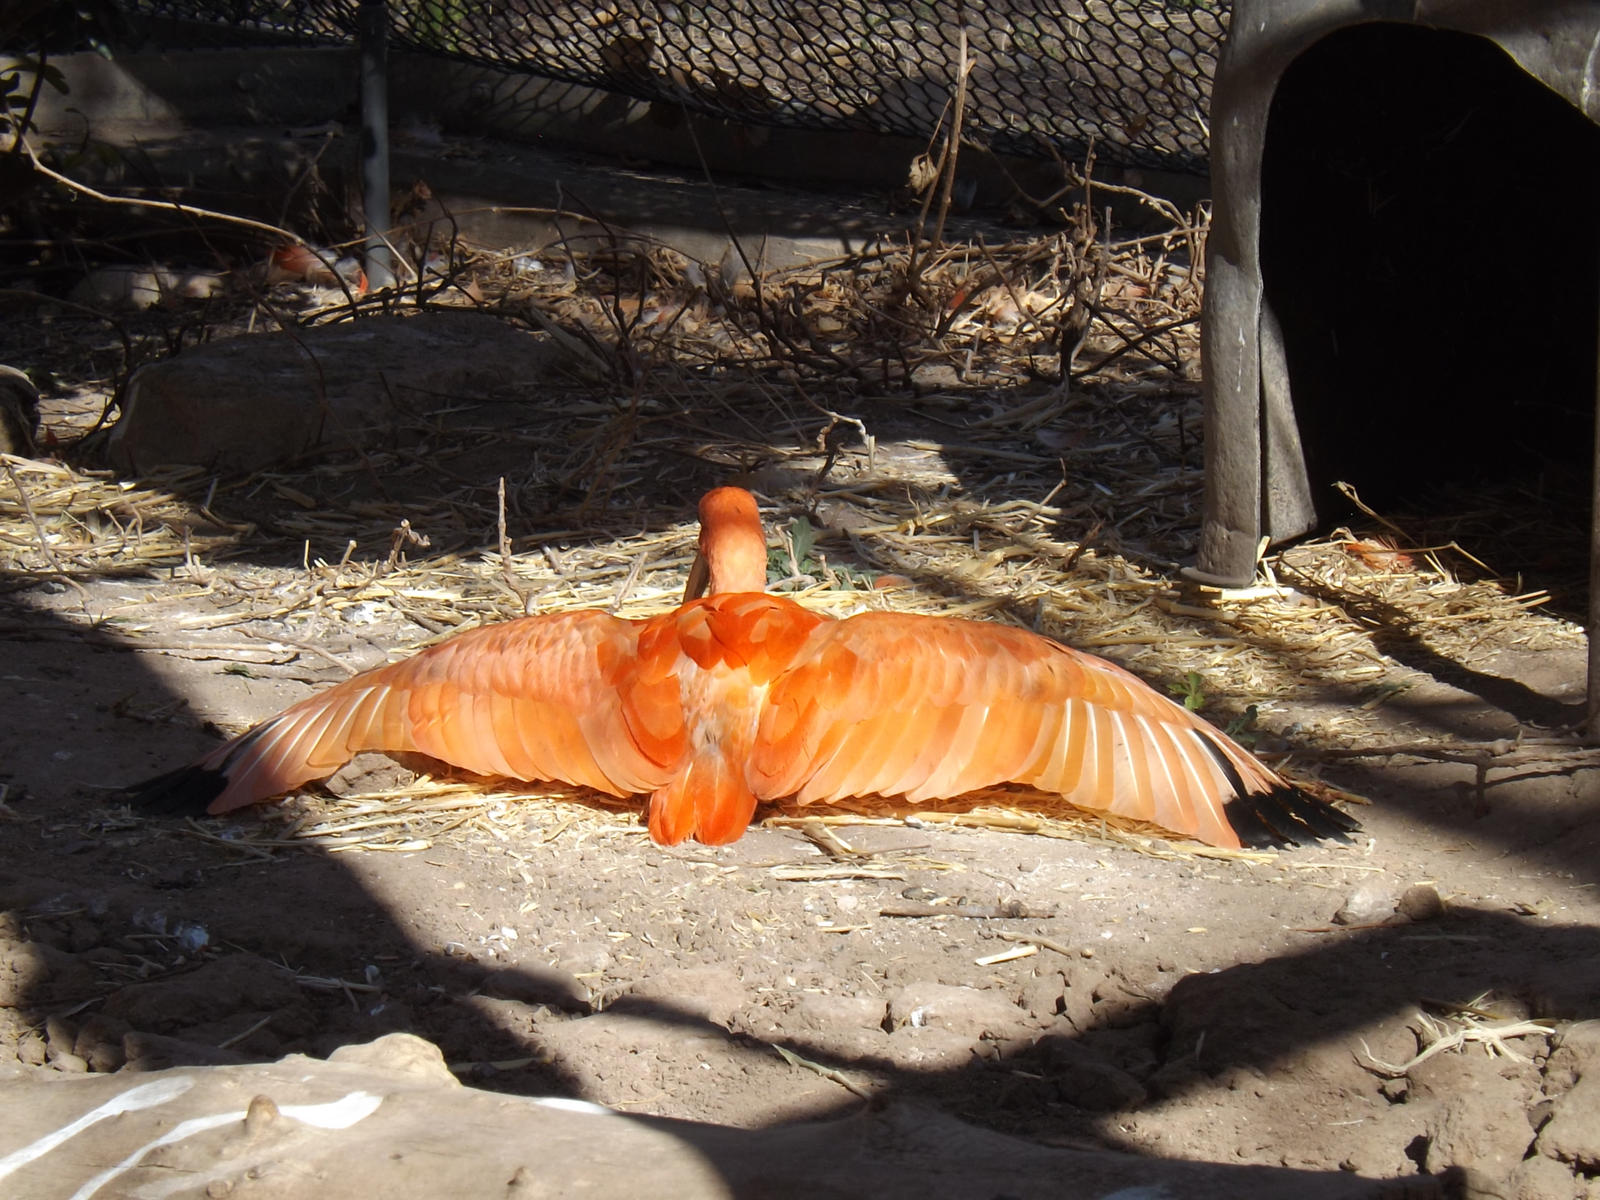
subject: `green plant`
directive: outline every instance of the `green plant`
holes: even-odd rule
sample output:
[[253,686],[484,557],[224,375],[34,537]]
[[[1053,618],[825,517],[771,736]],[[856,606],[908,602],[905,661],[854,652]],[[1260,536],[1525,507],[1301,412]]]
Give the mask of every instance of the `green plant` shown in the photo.
[[1252,746],[1258,739],[1257,722],[1259,714],[1257,705],[1251,704],[1239,715],[1229,721],[1223,731],[1246,748]]
[[817,532],[806,517],[800,515],[779,530],[780,546],[769,551],[769,573],[783,579],[812,573],[818,568],[813,555]]
[[1189,671],[1182,681],[1169,684],[1168,691],[1180,697],[1185,708],[1191,711],[1199,711],[1206,702],[1203,677],[1199,672]]

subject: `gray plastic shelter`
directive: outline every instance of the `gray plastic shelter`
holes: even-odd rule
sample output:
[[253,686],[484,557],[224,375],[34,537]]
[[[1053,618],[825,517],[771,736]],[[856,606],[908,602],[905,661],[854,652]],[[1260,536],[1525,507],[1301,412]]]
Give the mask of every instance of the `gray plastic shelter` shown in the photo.
[[1583,0],[1237,0],[1214,88],[1211,129],[1214,218],[1208,246],[1204,331],[1207,440],[1203,528],[1194,579],[1230,586],[1250,581],[1262,537],[1276,542],[1299,536],[1337,512],[1331,480],[1350,478],[1366,497],[1380,500],[1452,470],[1458,480],[1500,467],[1533,476],[1561,463],[1592,479],[1600,292],[1600,2]]

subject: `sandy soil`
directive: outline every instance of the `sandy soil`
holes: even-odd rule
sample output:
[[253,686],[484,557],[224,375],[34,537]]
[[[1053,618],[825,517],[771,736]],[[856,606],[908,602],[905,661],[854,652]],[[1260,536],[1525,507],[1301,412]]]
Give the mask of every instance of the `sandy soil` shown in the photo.
[[[486,1089],[587,1098],[619,1109],[750,1127],[837,1115],[891,1098],[921,1101],[966,1120],[1053,1144],[1222,1163],[1272,1164],[1414,1182],[1425,1193],[1551,1200],[1600,1194],[1600,988],[1600,778],[1592,756],[1493,743],[1545,731],[1580,696],[1582,639],[1556,621],[1548,638],[1498,637],[1445,665],[1391,643],[1362,693],[1312,686],[1271,713],[1281,743],[1315,750],[1335,713],[1365,707],[1369,741],[1450,745],[1502,766],[1483,776],[1471,762],[1405,758],[1328,765],[1326,778],[1371,799],[1355,844],[1221,859],[1080,833],[1066,838],[953,825],[909,812],[822,830],[772,823],[727,848],[652,846],[636,815],[580,799],[506,798],[430,819],[383,847],[289,836],[349,804],[315,796],[199,824],[147,819],[114,804],[114,788],[182,762],[214,743],[211,721],[232,731],[434,632],[384,605],[307,605],[276,616],[261,601],[305,584],[300,545],[281,536],[192,568],[101,570],[67,580],[19,565],[0,594],[5,716],[0,728],[0,1078],[318,1055],[395,1030],[436,1042],[460,1077]],[[369,759],[334,783],[346,793],[404,783],[404,769]],[[273,488],[215,506],[270,528]],[[680,494],[679,523],[707,470],[632,485]],[[1183,673],[1149,645],[1129,663],[1164,684]],[[273,485],[291,498],[344,484],[310,471]],[[1235,698],[1225,673],[1209,682],[1224,708]],[[470,475],[473,459],[451,456],[445,473]],[[658,573],[668,591],[682,565]]]

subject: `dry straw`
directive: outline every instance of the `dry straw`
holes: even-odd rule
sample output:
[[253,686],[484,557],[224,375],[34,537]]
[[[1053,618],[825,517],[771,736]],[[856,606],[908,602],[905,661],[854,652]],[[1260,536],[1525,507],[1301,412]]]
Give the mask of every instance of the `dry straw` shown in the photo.
[[[1383,646],[1399,636],[1450,659],[1513,643],[1536,648],[1580,637],[1572,625],[1539,614],[1542,594],[1515,594],[1455,547],[1396,546],[1345,533],[1263,562],[1260,586],[1231,593],[1181,587],[1174,568],[1193,553],[1199,518],[1198,262],[1205,226],[1175,217],[1167,231],[1118,241],[1085,217],[1057,236],[922,244],[910,279],[910,247],[890,244],[793,270],[725,280],[647,240],[603,230],[523,254],[486,254],[447,242],[448,268],[390,295],[351,300],[246,290],[223,333],[243,331],[263,310],[292,324],[354,319],[366,311],[473,306],[559,338],[571,348],[572,375],[536,396],[537,420],[508,419],[506,406],[466,396],[408,432],[413,440],[353,461],[224,481],[191,471],[127,481],[85,466],[8,457],[0,474],[0,586],[22,590],[53,582],[52,610],[69,628],[116,645],[214,660],[224,669],[325,679],[487,621],[588,607],[645,617],[676,605],[695,539],[687,499],[705,483],[740,475],[768,496],[780,525],[773,572],[802,603],[841,617],[865,606],[1014,622],[1119,660],[1249,737],[1288,724],[1293,705],[1338,700],[1312,728],[1256,742],[1260,751],[1355,748],[1382,738],[1383,703],[1407,682]],[[337,852],[412,850],[448,839],[636,836],[636,809],[589,797],[575,806],[550,789],[471,784],[428,774],[399,789],[339,797],[315,793],[221,841],[249,857],[307,844]],[[1109,840],[1151,853],[1174,853],[1161,837],[1032,796],[1002,791],[926,809],[875,799],[819,812],[779,807],[770,822],[913,822]],[[64,637],[63,626],[6,625],[8,637]],[[486,455],[523,464],[508,482],[480,469]],[[1307,762],[1289,755],[1279,765],[1303,777]]]

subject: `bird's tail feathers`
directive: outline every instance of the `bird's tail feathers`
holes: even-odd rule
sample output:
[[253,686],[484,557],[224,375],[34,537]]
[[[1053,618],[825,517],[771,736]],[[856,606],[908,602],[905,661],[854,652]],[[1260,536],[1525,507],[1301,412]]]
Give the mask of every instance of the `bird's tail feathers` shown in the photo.
[[756,805],[756,799],[743,774],[720,753],[710,753],[693,757],[673,780],[652,794],[649,807],[649,825],[652,838],[660,844],[675,844],[692,835],[703,843],[717,845],[730,843],[738,839],[748,827]]
[[1248,784],[1227,751],[1215,738],[1207,736],[1203,740],[1236,793],[1223,805],[1226,818],[1244,846],[1258,848],[1286,845],[1303,845],[1324,838],[1341,842],[1350,842],[1349,834],[1361,828],[1356,820],[1330,804],[1307,793],[1262,768],[1266,786]]
[[195,763],[125,788],[130,806],[155,814],[170,815],[218,814],[288,790],[334,770],[306,764],[302,756],[284,755],[284,736],[299,733],[305,722],[292,708],[225,743]]
[[132,807],[155,815],[178,816],[199,816],[205,814],[211,803],[226,789],[228,781],[225,772],[196,764],[192,764],[131,785],[123,789],[127,803]]

